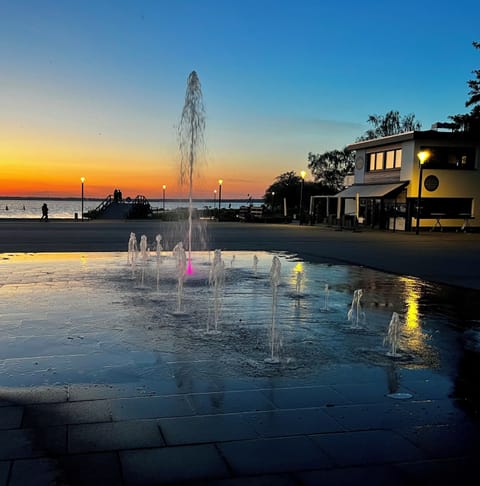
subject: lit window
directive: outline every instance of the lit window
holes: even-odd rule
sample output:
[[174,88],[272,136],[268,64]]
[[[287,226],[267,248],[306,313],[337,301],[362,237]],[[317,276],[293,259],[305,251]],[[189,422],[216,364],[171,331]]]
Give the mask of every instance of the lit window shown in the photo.
[[378,152],[376,155],[375,171],[376,170],[382,170],[383,168],[384,153],[382,152]]
[[386,161],[385,168],[388,169],[392,169],[394,168],[394,164],[395,152],[393,151],[387,151],[386,154]]
[[369,170],[371,171],[375,170],[375,153],[371,153],[370,155],[369,153]]
[[395,150],[395,168],[401,168],[402,162],[402,149],[399,149]]

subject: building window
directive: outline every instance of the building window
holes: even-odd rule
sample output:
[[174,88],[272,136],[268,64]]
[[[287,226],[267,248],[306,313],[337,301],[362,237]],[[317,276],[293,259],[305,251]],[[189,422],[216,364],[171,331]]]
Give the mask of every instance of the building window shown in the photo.
[[393,149],[395,150],[390,150],[374,152],[368,154],[368,160],[369,162],[367,166],[369,171],[377,171],[386,170],[397,169],[401,168],[402,158],[402,149]]

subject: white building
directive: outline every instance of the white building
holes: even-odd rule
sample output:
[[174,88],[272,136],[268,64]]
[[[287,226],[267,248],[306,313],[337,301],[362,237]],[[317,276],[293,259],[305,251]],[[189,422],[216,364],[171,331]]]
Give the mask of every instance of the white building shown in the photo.
[[[337,217],[344,221],[350,217],[362,224],[384,229],[413,230],[417,228],[417,207],[420,200],[420,214],[419,227],[434,229],[452,228],[463,229],[467,226],[480,226],[480,140],[471,134],[460,132],[443,132],[435,130],[415,131],[387,137],[353,143],[347,148],[356,152],[356,161],[354,175],[354,184],[337,194],[339,201]],[[421,169],[418,156],[419,152],[426,152],[428,157]]]

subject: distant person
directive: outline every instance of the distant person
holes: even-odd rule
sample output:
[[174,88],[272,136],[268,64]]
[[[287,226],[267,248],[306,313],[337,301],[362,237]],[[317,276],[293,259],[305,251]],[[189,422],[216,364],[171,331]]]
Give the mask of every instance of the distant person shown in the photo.
[[49,221],[48,220],[48,207],[46,203],[45,202],[42,206],[42,215],[41,220]]
[[8,211],[9,209],[8,205],[6,205],[5,210]]

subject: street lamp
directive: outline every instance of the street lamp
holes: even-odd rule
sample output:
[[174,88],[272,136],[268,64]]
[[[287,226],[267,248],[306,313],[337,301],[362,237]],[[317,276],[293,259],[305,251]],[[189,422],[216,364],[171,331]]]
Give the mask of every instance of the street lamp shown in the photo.
[[273,190],[271,194],[272,196],[272,213],[274,213],[274,206],[275,198],[274,200],[275,196],[275,192]]
[[302,179],[300,193],[300,224],[303,224],[303,194],[304,182],[306,174],[306,171],[302,170],[300,173]]
[[221,207],[222,189],[223,180],[221,179],[218,180],[219,186],[219,195],[218,206],[220,212]]
[[165,194],[166,186],[164,183],[163,188],[163,211],[165,211]]
[[421,197],[422,187],[423,171],[423,167],[424,163],[428,160],[431,154],[428,150],[423,150],[418,152],[417,156],[419,161],[419,175],[418,194],[417,203],[416,226],[416,235],[420,234],[419,233],[419,226],[421,214]]
[[216,197],[217,191],[216,188],[213,192],[213,208],[215,211],[216,207]]
[[84,189],[85,177],[82,176],[80,179],[81,181],[81,219],[83,222],[84,214]]

